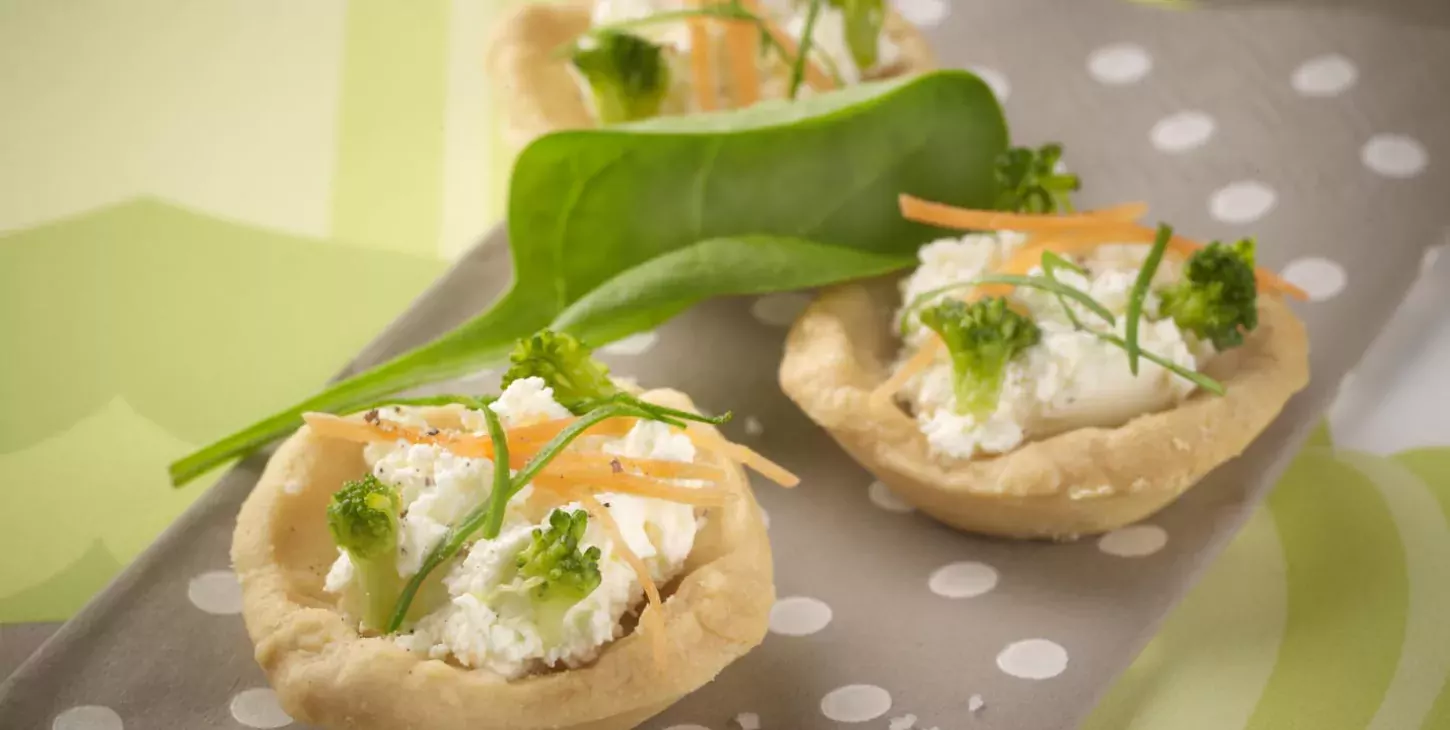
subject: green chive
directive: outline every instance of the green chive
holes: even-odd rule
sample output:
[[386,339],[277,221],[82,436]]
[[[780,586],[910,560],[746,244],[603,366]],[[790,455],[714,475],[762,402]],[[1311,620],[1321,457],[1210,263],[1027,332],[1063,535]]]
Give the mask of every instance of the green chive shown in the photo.
[[1126,314],[1125,344],[1131,373],[1136,376],[1138,372],[1138,361],[1141,351],[1138,340],[1139,327],[1143,304],[1172,234],[1173,228],[1160,222],[1154,242],[1139,272],[1129,298]]

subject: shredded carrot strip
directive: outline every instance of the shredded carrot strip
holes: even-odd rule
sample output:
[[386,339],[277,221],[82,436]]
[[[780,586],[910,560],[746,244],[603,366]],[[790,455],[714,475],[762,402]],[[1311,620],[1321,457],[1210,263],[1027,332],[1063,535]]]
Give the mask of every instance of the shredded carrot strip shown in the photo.
[[[764,30],[787,55],[792,58],[800,54],[799,47],[795,40],[774,21],[769,14],[762,10],[757,0],[741,0],[741,5],[749,12],[762,19]],[[829,75],[813,60],[807,57],[805,61],[804,78],[807,84],[817,91],[825,91],[834,88],[834,83]]]
[[[427,444],[440,446],[460,456],[475,458],[492,458],[494,454],[493,444],[487,437],[453,431],[439,430],[434,433],[403,425],[380,420],[373,422],[323,413],[305,413],[302,418],[318,435],[362,443],[403,440],[415,444]],[[510,444],[510,467],[520,468],[547,443],[547,439],[516,441],[515,434],[543,424],[536,424],[505,432]],[[587,455],[575,453],[558,454],[551,465],[588,467],[597,462],[597,457],[592,462]],[[708,478],[707,474],[714,473],[704,466],[693,469],[684,468],[678,469],[679,478]],[[641,465],[641,471],[661,470],[652,460]],[[572,418],[546,423],[573,422]],[[590,428],[585,432],[592,435],[596,429]],[[603,463],[608,466],[610,461],[607,457]],[[611,422],[605,421],[598,425],[603,426]]]
[[1093,218],[1110,221],[1133,222],[1138,220],[1148,213],[1149,207],[1146,202],[1130,202],[1095,210],[1084,211],[1083,215],[1092,216]]
[[[1030,214],[968,209],[928,201],[906,194],[900,194],[898,200],[901,213],[905,219],[952,229],[988,231],[992,230],[1053,231],[1103,224],[1103,218],[1092,212],[1072,215]],[[1123,215],[1122,211],[1114,211],[1114,216]]]
[[594,495],[586,492],[580,495],[586,510],[608,534],[617,552],[634,571],[647,596],[650,606],[641,616],[641,624],[648,623],[656,664],[662,666],[665,658],[666,642],[662,603],[658,589],[651,576],[647,566],[628,546],[617,523],[613,518],[608,509],[601,504]]
[[714,452],[752,469],[758,473],[783,487],[792,488],[799,484],[799,477],[746,446],[731,442],[716,433],[696,424],[690,424],[685,433],[697,447]]
[[[577,419],[573,417],[555,419],[507,430],[511,445],[516,440],[523,444],[534,443],[542,445],[560,433]],[[608,419],[598,423],[586,430],[585,435],[622,436],[628,433],[639,419],[625,417]]]
[[697,506],[720,506],[726,504],[733,496],[723,489],[706,487],[696,488],[678,486],[635,475],[626,474],[602,473],[592,470],[566,469],[560,470],[549,469],[535,477],[532,483],[549,489],[560,490],[584,489],[594,492],[606,492],[631,495]]
[[691,84],[696,103],[701,111],[712,111],[718,109],[717,90],[711,67],[709,30],[703,17],[692,17],[687,20],[690,39],[690,54]]
[[925,342],[901,368],[872,392],[869,398],[871,405],[878,408],[890,405],[892,398],[916,375],[923,371],[935,361],[936,356],[943,344],[941,340],[933,335]]
[[732,78],[735,104],[737,108],[749,107],[760,99],[760,71],[757,60],[759,53],[759,30],[748,23],[733,23],[725,31],[728,59]]
[[303,413],[303,419],[318,435],[362,443],[404,440],[410,443],[440,445],[461,456],[476,457],[491,457],[493,447],[486,438],[481,440],[471,436],[449,431],[424,432],[412,427],[383,421],[371,422],[322,413]]
[[[1077,215],[1023,214],[967,209],[931,202],[903,194],[899,196],[899,204],[903,217],[915,221],[951,228],[970,230],[1017,230],[1038,233],[1037,240],[1020,250],[1009,263],[1015,268],[1002,267],[1001,273],[1024,273],[1038,263],[1043,250],[1065,251],[1087,249],[1110,243],[1151,243],[1157,234],[1153,229],[1136,224],[1104,224],[1104,218],[1092,212]],[[1260,288],[1272,293],[1283,294],[1302,300],[1307,298],[1307,293],[1272,272],[1262,268],[1256,268],[1255,275]],[[1187,257],[1203,245],[1175,234],[1169,241],[1168,250],[1178,255]],[[1113,212],[1114,220],[1136,210],[1136,203],[1103,210]],[[1030,262],[1023,270],[1020,258]]]
[[632,458],[600,453],[579,453],[571,455],[576,462],[591,468],[613,471],[614,465],[618,464],[622,470],[636,471],[647,477],[656,478],[717,480],[723,476],[723,472],[718,468],[706,465],[657,459]]

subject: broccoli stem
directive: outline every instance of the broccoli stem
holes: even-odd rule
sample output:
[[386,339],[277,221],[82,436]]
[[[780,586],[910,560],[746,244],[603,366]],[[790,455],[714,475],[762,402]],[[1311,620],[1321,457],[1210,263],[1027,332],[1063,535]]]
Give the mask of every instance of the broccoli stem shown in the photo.
[[388,554],[370,559],[354,559],[353,563],[356,576],[365,596],[363,604],[362,624],[367,629],[381,631],[387,626],[402,585],[402,580],[398,573],[395,551]]

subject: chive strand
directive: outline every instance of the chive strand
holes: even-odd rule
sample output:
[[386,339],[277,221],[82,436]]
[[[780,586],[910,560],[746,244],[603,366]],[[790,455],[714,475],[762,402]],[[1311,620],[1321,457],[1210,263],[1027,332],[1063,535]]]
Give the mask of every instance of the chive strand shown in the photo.
[[810,0],[795,59],[792,68],[788,93],[788,98],[792,100],[796,98],[804,76],[805,69],[812,45],[814,28],[821,9],[822,0]]
[[1135,377],[1138,373],[1141,349],[1138,340],[1140,323],[1144,301],[1173,232],[1170,226],[1160,223],[1154,242],[1139,272],[1128,301],[1126,316],[1125,342],[1130,371]]
[[483,538],[492,539],[497,537],[501,529],[502,521],[507,504],[511,482],[509,465],[510,461],[507,438],[499,417],[491,408],[482,408],[488,432],[494,447],[494,456],[493,482],[487,521],[483,528]]

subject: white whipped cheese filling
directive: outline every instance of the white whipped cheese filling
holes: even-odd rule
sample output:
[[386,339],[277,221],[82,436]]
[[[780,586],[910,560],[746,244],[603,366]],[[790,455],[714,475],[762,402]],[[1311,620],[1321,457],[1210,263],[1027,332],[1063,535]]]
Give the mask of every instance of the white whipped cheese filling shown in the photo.
[[[514,678],[552,665],[577,666],[595,659],[601,647],[621,634],[620,622],[624,614],[643,600],[643,588],[631,567],[618,553],[607,531],[590,518],[580,549],[599,548],[600,585],[565,613],[561,628],[541,628],[529,587],[517,573],[517,555],[530,544],[533,530],[548,528],[548,513],[528,505],[534,491],[531,485],[510,499],[502,531],[496,540],[478,540],[451,563],[438,569],[446,599],[395,641],[413,652]],[[376,477],[399,488],[404,506],[398,554],[399,575],[410,576],[450,527],[490,496],[493,466],[489,460],[458,457],[443,448],[400,442],[368,445],[363,455]],[[613,517],[627,546],[647,564],[653,580],[661,584],[679,575],[701,524],[693,506],[630,495],[601,493],[596,496]],[[693,462],[697,453],[690,439],[659,422],[639,421],[623,438],[589,437],[588,448],[624,457]],[[540,378],[514,381],[491,406],[507,428],[570,416]],[[341,550],[325,581],[325,590],[345,595],[356,588],[352,561]],[[424,427],[416,409],[380,409],[379,417]],[[477,433],[486,432],[482,412],[464,411],[463,426]],[[577,502],[554,508],[574,512],[584,508]],[[679,486],[699,486],[698,482],[677,479]]]
[[[986,418],[956,413],[951,360],[945,350],[929,368],[911,380],[903,391],[933,452],[956,459],[1010,451],[1025,441],[1083,427],[1116,427],[1139,415],[1171,407],[1190,395],[1197,386],[1161,366],[1142,359],[1136,377],[1130,372],[1125,351],[1073,326],[1054,294],[1020,286],[1008,297],[1032,316],[1042,333],[1039,343],[1023,351],[1008,364],[997,409]],[[932,333],[917,320],[920,305],[907,313],[907,305],[967,293],[968,287],[931,295],[938,288],[968,281],[993,272],[1026,240],[1020,233],[1002,232],[995,234],[975,234],[932,242],[919,250],[920,266],[902,283],[903,305],[896,322],[906,317],[906,345],[898,368]],[[1083,325],[1124,337],[1129,296],[1149,246],[1136,244],[1115,244],[1098,247],[1090,255],[1073,260],[1086,274],[1058,270],[1055,275],[1063,283],[1086,292],[1115,315],[1116,328],[1076,303],[1070,305]],[[1140,347],[1189,370],[1197,370],[1216,353],[1211,345],[1181,331],[1171,319],[1155,319],[1157,297],[1149,293],[1139,328]],[[1154,289],[1179,277],[1179,264],[1166,258],[1155,276]],[[1036,267],[1029,274],[1043,274]]]

